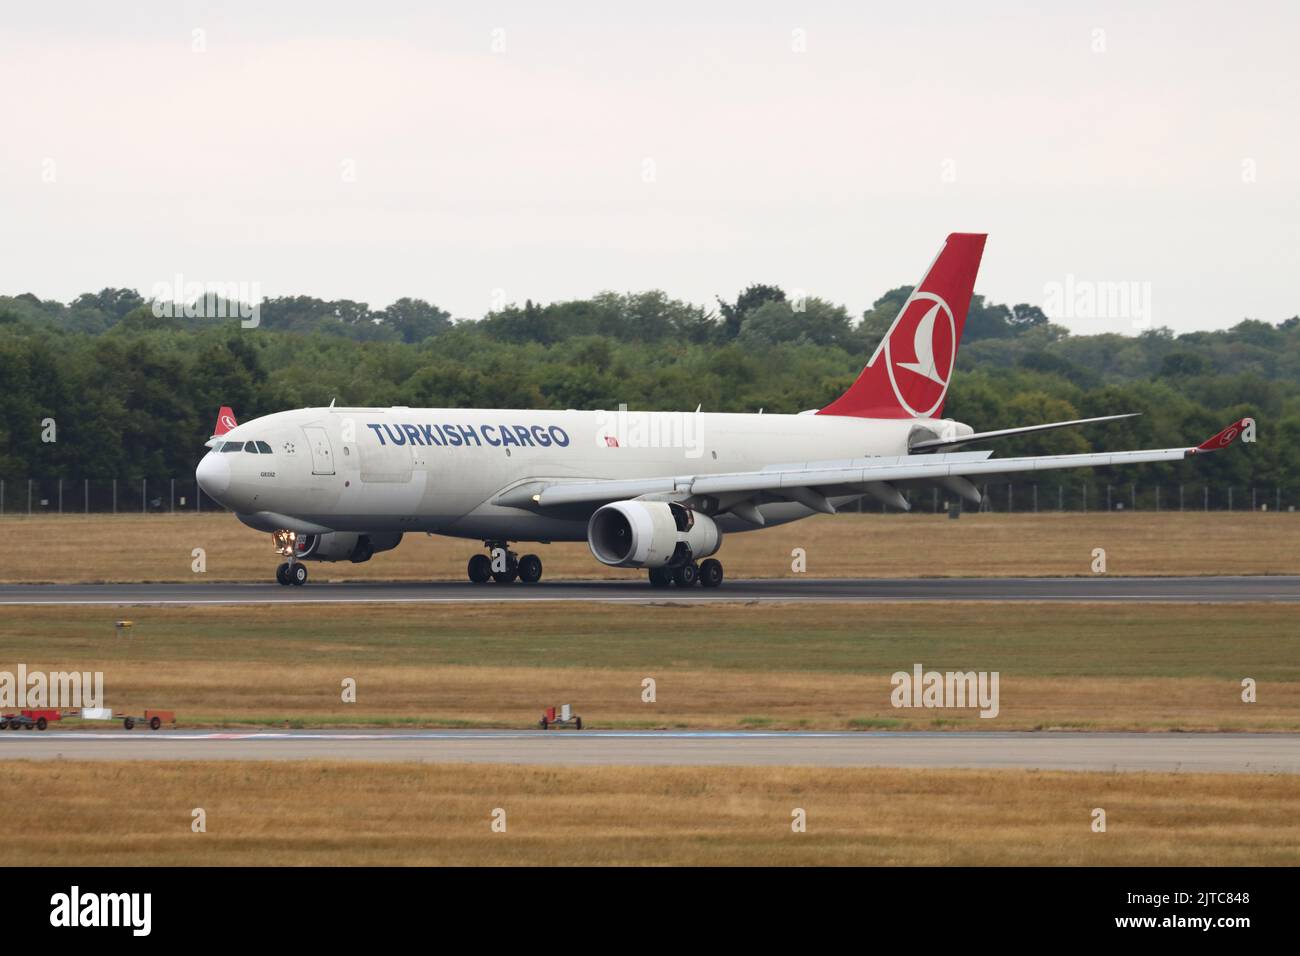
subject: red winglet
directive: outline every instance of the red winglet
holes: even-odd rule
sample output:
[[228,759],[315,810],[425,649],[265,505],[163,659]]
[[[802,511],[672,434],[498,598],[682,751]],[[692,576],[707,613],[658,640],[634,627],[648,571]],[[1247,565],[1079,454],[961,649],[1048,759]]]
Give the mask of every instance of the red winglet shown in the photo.
[[1229,426],[1196,447],[1193,451],[1197,453],[1216,451],[1231,445],[1248,425],[1253,425],[1253,418],[1244,418]]
[[229,406],[222,406],[219,412],[212,437],[218,437],[235,428],[238,424],[232,410]]

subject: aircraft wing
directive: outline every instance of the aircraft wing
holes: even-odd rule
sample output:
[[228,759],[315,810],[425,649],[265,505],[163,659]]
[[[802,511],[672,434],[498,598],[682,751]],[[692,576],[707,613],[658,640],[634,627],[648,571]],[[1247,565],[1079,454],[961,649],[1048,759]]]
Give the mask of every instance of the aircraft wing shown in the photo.
[[[1072,468],[1092,468],[1179,460],[1227,447],[1235,441],[1250,419],[1242,419],[1197,446],[1161,449],[995,459],[989,451],[880,457],[773,465],[757,471],[716,474],[688,474],[653,478],[555,482],[529,486],[527,496],[533,506],[544,507],[602,503],[646,496],[670,496],[681,499],[698,495],[721,499],[723,507],[751,520],[755,513],[746,503],[758,495],[767,501],[783,499],[797,501],[819,511],[834,512],[826,498],[847,495],[871,495],[906,509],[906,501],[891,485],[896,482],[932,481],[947,485],[960,494],[975,490],[966,479],[990,475],[1002,475]],[[515,504],[518,490],[496,499],[501,504]]]

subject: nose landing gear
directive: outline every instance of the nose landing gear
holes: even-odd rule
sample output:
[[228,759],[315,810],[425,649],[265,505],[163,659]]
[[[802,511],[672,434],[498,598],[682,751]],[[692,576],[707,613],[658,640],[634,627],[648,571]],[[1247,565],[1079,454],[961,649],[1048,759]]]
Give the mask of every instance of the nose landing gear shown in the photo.
[[282,586],[303,586],[308,580],[308,568],[296,559],[296,536],[293,531],[281,530],[272,533],[274,549],[277,554],[287,557],[287,561],[280,564],[276,570],[276,581]]
[[303,563],[293,561],[280,564],[276,570],[276,581],[283,586],[302,586],[308,581],[308,569]]
[[507,584],[517,580],[529,584],[538,582],[542,578],[543,568],[541,559],[536,554],[527,554],[520,557],[508,548],[508,541],[486,541],[485,546],[489,549],[490,555],[477,554],[470,559],[467,566],[467,574],[471,583],[480,584],[492,580],[500,584]]

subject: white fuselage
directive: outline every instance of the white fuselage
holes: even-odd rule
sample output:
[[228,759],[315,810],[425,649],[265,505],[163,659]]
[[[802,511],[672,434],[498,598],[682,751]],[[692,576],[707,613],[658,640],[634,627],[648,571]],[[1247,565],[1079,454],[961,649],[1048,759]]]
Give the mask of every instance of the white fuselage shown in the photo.
[[[271,452],[211,451],[198,465],[197,476],[205,492],[260,530],[387,532],[420,531],[468,538],[517,541],[584,540],[593,505],[566,510],[530,508],[517,494],[509,505],[493,502],[515,488],[537,482],[640,478],[752,471],[788,463],[904,455],[915,431],[932,438],[970,432],[967,426],[945,419],[870,419],[814,414],[798,415],[396,408],[311,408],[276,413],[244,423],[220,437],[220,442],[250,442]],[[767,524],[778,524],[813,514],[804,504],[775,500],[760,507]],[[755,525],[723,513],[717,521],[725,531],[754,530]]]

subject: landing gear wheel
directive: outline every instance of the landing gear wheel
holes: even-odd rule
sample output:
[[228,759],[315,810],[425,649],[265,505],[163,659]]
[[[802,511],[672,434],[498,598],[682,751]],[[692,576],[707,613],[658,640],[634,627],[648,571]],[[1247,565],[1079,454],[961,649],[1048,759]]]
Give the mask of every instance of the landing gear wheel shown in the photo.
[[706,588],[716,588],[721,584],[724,578],[724,570],[720,561],[710,558],[702,562],[699,567],[699,576],[700,584]]
[[518,577],[524,583],[535,583],[541,579],[543,571],[542,560],[537,556],[530,553],[520,558],[518,564]]
[[295,586],[302,586],[308,581],[308,569],[304,564],[296,563],[289,568],[288,577],[291,584]]
[[660,588],[668,587],[672,580],[672,576],[670,570],[666,568],[661,567],[649,569],[648,574],[650,583],[653,587]]
[[699,578],[699,567],[693,562],[679,566],[673,570],[673,580],[679,588],[687,588],[693,586]]
[[288,576],[289,566],[287,562],[279,565],[276,570],[276,581],[282,586],[287,586],[291,584]]
[[479,584],[487,582],[492,577],[491,561],[486,555],[477,554],[470,558],[467,567],[468,578],[472,583]]
[[494,581],[500,584],[505,584],[512,583],[519,575],[519,561],[511,554],[507,554],[506,570],[502,571],[492,571],[491,575]]

